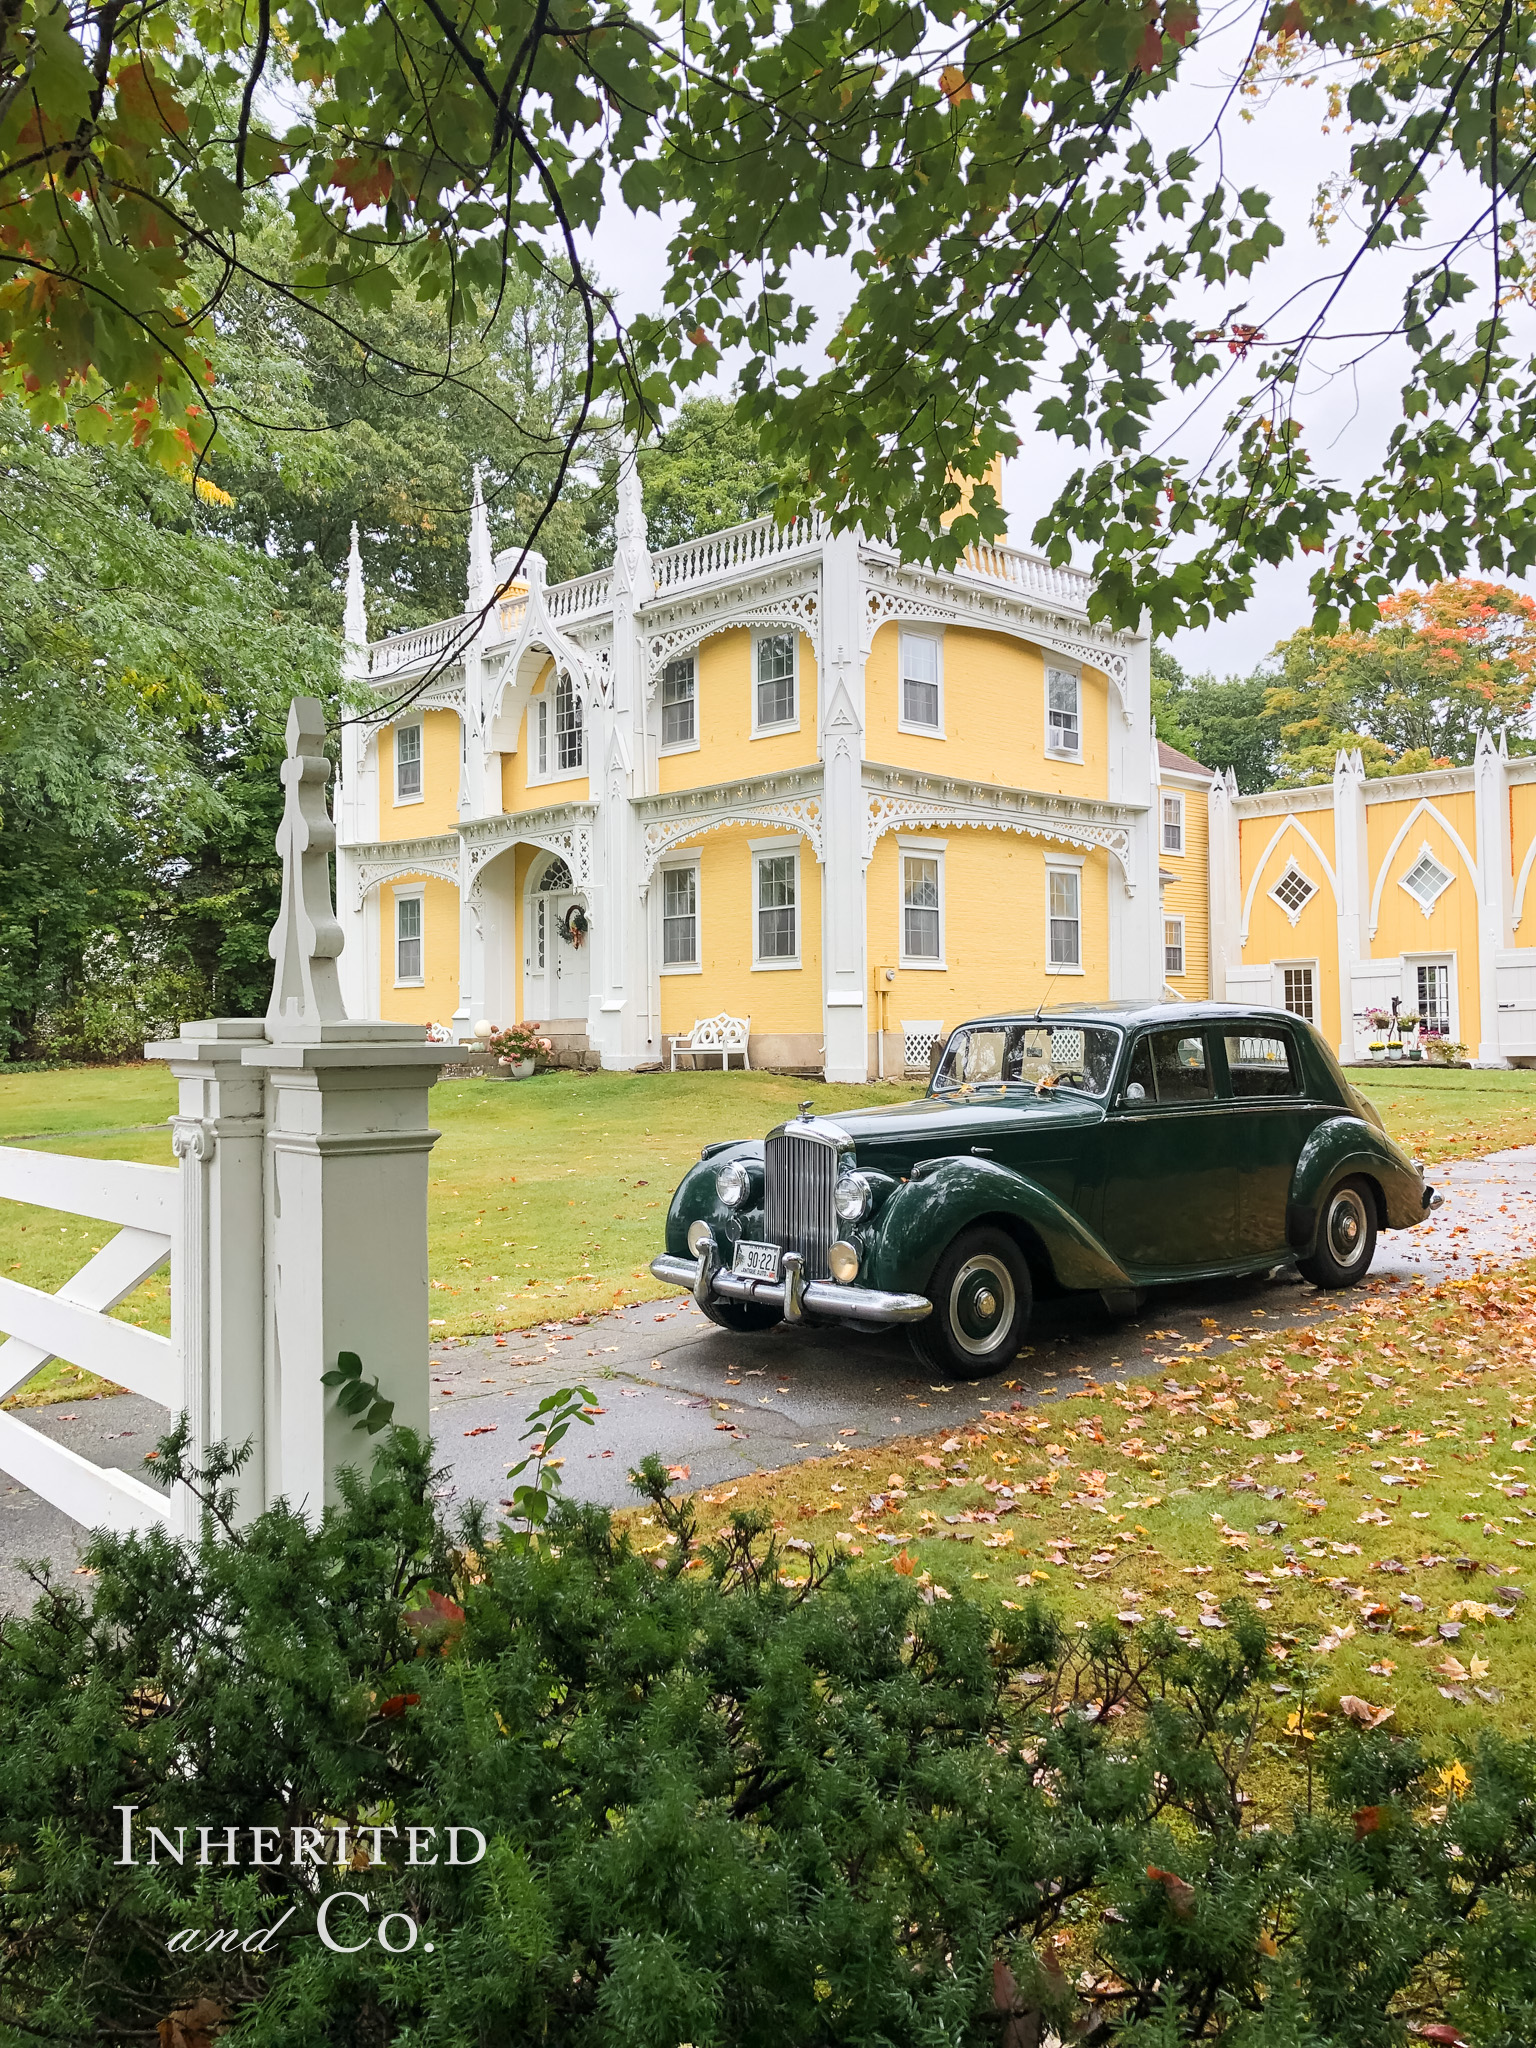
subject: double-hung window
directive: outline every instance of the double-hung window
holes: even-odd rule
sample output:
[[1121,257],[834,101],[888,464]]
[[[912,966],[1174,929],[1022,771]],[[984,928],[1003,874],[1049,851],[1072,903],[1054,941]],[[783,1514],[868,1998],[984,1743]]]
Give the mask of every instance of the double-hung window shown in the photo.
[[692,655],[667,663],[662,676],[662,720],[661,745],[664,750],[691,748],[697,743],[696,671]]
[[665,868],[662,872],[662,963],[664,969],[693,969],[699,966],[699,870],[697,864]]
[[1169,794],[1165,792],[1161,800],[1162,834],[1162,852],[1181,855],[1185,852],[1184,837],[1184,797],[1180,794]]
[[942,731],[942,642],[936,634],[903,630],[900,636],[901,702],[900,729],[932,734]]
[[793,852],[770,851],[754,855],[755,921],[755,953],[757,965],[774,965],[798,962],[798,855]]
[[1282,972],[1282,1006],[1289,1013],[1297,1016],[1310,1023],[1315,1021],[1315,984],[1314,967],[1310,964],[1283,967]]
[[419,890],[407,893],[397,893],[395,899],[395,978],[397,986],[420,986],[424,979],[423,956],[423,895]]
[[1046,747],[1050,754],[1081,760],[1082,752],[1080,678],[1075,672],[1048,666],[1045,671],[1047,710]]
[[901,964],[931,967],[943,964],[942,889],[943,855],[905,852],[901,855],[902,883]]
[[1169,978],[1183,977],[1185,971],[1185,919],[1181,916],[1164,918],[1165,976]]
[[1048,915],[1048,970],[1081,969],[1081,875],[1077,867],[1047,867]]
[[561,675],[557,680],[554,697],[554,730],[557,771],[562,774],[581,769],[584,757],[582,705],[569,676]]
[[795,635],[786,633],[762,633],[755,638],[754,646],[754,732],[794,727],[798,721]]
[[395,802],[400,803],[421,801],[423,794],[422,726],[418,724],[396,727],[394,739],[395,781]]

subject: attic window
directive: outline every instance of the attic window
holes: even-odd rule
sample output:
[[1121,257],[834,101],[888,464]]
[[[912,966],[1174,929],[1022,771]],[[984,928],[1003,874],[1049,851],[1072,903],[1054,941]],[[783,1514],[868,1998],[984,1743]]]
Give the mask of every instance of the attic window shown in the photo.
[[1455,878],[1424,845],[1416,862],[1401,879],[1401,884],[1420,906],[1427,917],[1438,898]]
[[1292,861],[1270,892],[1271,898],[1285,911],[1293,928],[1301,912],[1316,892],[1316,885]]

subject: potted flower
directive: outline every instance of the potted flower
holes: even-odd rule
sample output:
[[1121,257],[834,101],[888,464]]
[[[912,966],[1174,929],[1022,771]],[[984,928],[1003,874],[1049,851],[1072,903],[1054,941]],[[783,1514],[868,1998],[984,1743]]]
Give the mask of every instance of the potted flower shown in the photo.
[[1383,1058],[1386,1050],[1384,1040],[1373,1040],[1369,1043],[1368,1050],[1372,1058],[1379,1061]]
[[503,1067],[509,1069],[513,1077],[519,1079],[529,1078],[534,1072],[537,1057],[553,1053],[553,1040],[540,1034],[536,1023],[523,1022],[492,1033],[488,1041],[488,1048]]

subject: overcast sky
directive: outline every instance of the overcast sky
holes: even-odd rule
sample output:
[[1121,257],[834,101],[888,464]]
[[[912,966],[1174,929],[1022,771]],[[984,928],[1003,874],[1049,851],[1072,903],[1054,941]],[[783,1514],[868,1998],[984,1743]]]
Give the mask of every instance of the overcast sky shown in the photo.
[[[1246,295],[1246,321],[1260,321],[1271,336],[1291,335],[1327,294],[1354,241],[1346,224],[1321,248],[1307,222],[1318,184],[1346,163],[1347,137],[1323,134],[1323,95],[1318,88],[1281,87],[1245,123],[1227,95],[1251,44],[1256,0],[1236,0],[1207,26],[1197,58],[1151,114],[1148,129],[1160,150],[1176,141],[1199,142],[1228,101],[1221,129],[1225,168],[1238,189],[1253,184],[1268,193],[1286,245],[1249,287],[1225,287],[1190,308],[1213,322]],[[1366,346],[1360,339],[1390,321],[1407,277],[1427,261],[1423,244],[1411,252],[1371,257],[1335,302],[1328,325],[1341,339],[1316,355],[1297,404],[1315,467],[1351,485],[1370,475],[1397,418],[1408,352],[1394,341],[1376,349],[1354,370],[1347,366]],[[1175,637],[1174,650],[1189,669],[1246,673],[1311,614],[1306,585],[1314,559],[1262,573],[1249,608],[1236,618]],[[615,197],[592,244],[596,267],[626,315],[659,307],[668,233],[659,222],[634,216]],[[1083,457],[1077,450],[1032,430],[1020,412],[1023,448],[1005,470],[1004,497],[1013,544],[1028,547],[1032,525]],[[1228,394],[1208,398],[1190,419],[1188,399],[1165,407],[1155,424],[1171,449],[1197,460],[1209,454]],[[845,263],[805,261],[794,274],[795,289],[822,314],[818,341],[833,333],[852,293]],[[1436,203],[1464,223],[1466,190],[1453,172],[1443,179]],[[803,359],[813,368],[823,359],[815,345]]]

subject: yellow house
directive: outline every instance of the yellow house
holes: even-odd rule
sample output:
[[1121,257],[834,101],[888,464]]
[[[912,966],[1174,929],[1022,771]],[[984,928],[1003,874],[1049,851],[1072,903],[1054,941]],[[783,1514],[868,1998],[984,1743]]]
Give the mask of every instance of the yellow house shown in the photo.
[[671,1041],[719,1013],[749,1020],[751,1061],[849,1080],[925,1066],[933,1038],[967,1015],[1042,1001],[1210,992],[1206,869],[1210,773],[1154,740],[1147,640],[1089,621],[1089,578],[1006,546],[976,547],[952,573],[911,564],[857,534],[759,521],[652,554],[633,463],[624,465],[612,567],[550,586],[538,556],[492,555],[477,487],[464,614],[369,646],[357,549],[348,583],[348,658],[375,693],[373,721],[347,727],[338,810],[338,882],[348,939],[342,962],[353,1011],[447,1025],[462,1038],[479,1022],[538,1021],[571,1060],[625,1069],[666,1060]]
[[1216,780],[1211,793],[1210,896],[1214,986],[1234,1000],[1275,1002],[1315,1022],[1346,1060],[1365,1057],[1384,1032],[1371,1018],[1396,1011],[1420,1018],[1423,1029],[1464,1045],[1479,1065],[1536,1060],[1536,947],[1519,941],[1536,847],[1536,758],[1511,759],[1483,735],[1473,765],[1367,780],[1359,753],[1338,755],[1332,785],[1238,796],[1230,777]]

